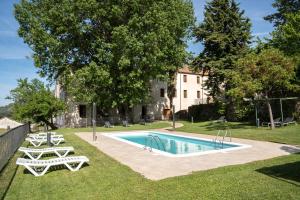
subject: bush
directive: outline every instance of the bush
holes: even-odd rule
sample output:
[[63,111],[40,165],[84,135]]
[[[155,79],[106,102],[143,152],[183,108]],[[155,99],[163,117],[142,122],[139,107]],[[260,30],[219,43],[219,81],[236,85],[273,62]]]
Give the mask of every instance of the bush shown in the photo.
[[206,121],[210,120],[217,119],[221,116],[220,115],[218,111],[219,110],[217,105],[215,104],[201,104],[199,105],[194,105],[189,107],[188,110],[188,114],[189,118],[193,117],[194,121]]
[[299,121],[300,119],[300,101],[296,103],[295,108],[295,112],[293,114],[296,120]]

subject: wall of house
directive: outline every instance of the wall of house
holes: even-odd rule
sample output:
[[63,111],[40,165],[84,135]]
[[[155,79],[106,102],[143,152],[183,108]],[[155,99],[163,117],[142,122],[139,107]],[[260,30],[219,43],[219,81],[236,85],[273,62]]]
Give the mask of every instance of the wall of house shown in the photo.
[[[181,110],[187,110],[189,106],[194,105],[201,104],[205,104],[208,96],[207,92],[204,88],[204,84],[207,79],[207,76],[202,76],[197,74],[179,73],[177,74],[176,83],[176,97],[173,98],[173,104],[175,107],[175,112],[177,112]],[[188,91],[187,92],[187,98],[184,97],[184,90]],[[200,98],[197,97],[197,92],[199,91],[200,93]],[[187,79],[185,83],[184,81],[184,75],[186,75]],[[197,83],[197,77],[199,77],[199,83]]]
[[[55,89],[54,93],[55,97],[65,101],[67,104],[68,108],[66,113],[55,118],[54,121],[59,127],[66,127],[64,126],[71,127],[82,127],[91,126],[92,124],[92,108],[91,106],[84,103],[74,102],[71,98],[67,98],[65,91],[63,89],[59,83],[56,83]],[[79,105],[86,105],[86,117],[81,117],[79,111]]]
[[[84,127],[91,126],[92,124],[92,110],[91,106],[81,103],[80,103],[73,102],[68,104],[69,106],[69,111],[65,116],[65,123],[72,127]],[[82,117],[80,116],[79,107],[81,105],[86,105],[86,117]]]
[[[200,74],[184,73],[178,73],[176,77],[176,95],[173,99],[173,104],[175,107],[175,112],[182,110],[187,110],[189,106],[200,104],[204,104],[207,103],[207,99],[208,95],[206,90],[204,88],[204,84],[207,79],[207,76],[201,76]],[[152,86],[151,91],[152,99],[150,103],[143,106],[147,106],[147,115],[153,115],[156,120],[163,120],[167,119],[167,110],[170,109],[170,101],[167,95],[167,83],[162,81],[154,80],[152,82]],[[135,120],[133,121],[139,120],[136,118],[140,118],[142,110],[142,105],[137,105],[139,106],[135,106],[134,112]],[[184,90],[188,91],[187,92],[187,98],[184,97]],[[164,91],[164,96],[161,96],[161,89],[165,90]],[[186,82],[184,82],[184,75],[186,75]],[[200,94],[199,99],[197,94],[198,90]],[[199,77],[199,83],[197,83],[197,77]]]
[[[207,80],[207,76],[202,76],[199,74],[185,73],[179,72],[176,77],[176,95],[173,99],[173,104],[175,107],[175,112],[182,110],[187,110],[189,106],[207,103],[207,98],[208,96],[203,86],[205,81]],[[146,107],[146,114],[152,116],[157,120],[163,120],[168,119],[167,113],[170,108],[170,102],[167,96],[167,83],[162,81],[153,80],[151,84],[152,85],[151,92],[152,99],[148,103],[144,105],[137,105],[133,107],[131,115],[132,122],[139,122],[141,118],[143,107]],[[85,103],[80,103],[72,101],[72,99],[66,97],[66,95],[60,85],[56,84],[55,92],[55,96],[66,101],[69,106],[68,111],[65,115],[57,117],[56,121],[60,126],[77,127],[83,127],[92,125],[92,107],[89,105],[87,105],[86,118],[80,117],[79,110],[79,105]],[[184,90],[188,91],[187,92],[187,98],[184,97]],[[199,98],[197,96],[197,91],[201,92]],[[164,91],[164,95],[161,95],[161,89],[165,90]],[[186,75],[187,79],[184,83],[184,75]],[[197,77],[199,77],[199,83],[197,83]]]

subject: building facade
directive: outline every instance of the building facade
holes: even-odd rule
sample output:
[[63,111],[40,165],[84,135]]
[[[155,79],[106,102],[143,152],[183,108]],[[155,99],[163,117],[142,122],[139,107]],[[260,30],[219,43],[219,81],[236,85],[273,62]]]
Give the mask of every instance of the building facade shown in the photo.
[[[208,77],[200,73],[196,73],[190,70],[188,66],[185,66],[179,70],[176,76],[175,96],[173,98],[173,105],[175,108],[175,113],[183,110],[187,110],[191,105],[205,104],[209,101],[208,94],[204,87],[204,84]],[[151,94],[152,100],[149,104],[145,105],[139,105],[135,106],[133,110],[134,114],[134,121],[138,121],[140,116],[145,114],[148,115],[153,116],[154,119],[159,120],[168,120],[171,111],[170,104],[170,100],[167,95],[167,83],[162,81],[154,80],[151,85],[152,85]]]
[[[187,110],[189,106],[208,103],[209,99],[207,92],[204,87],[204,84],[208,77],[202,73],[196,73],[191,71],[188,66],[185,66],[177,72],[176,77],[175,95],[173,99],[173,105],[175,108],[175,113],[183,110]],[[168,120],[171,112],[170,104],[170,100],[167,95],[167,83],[159,80],[153,80],[151,83],[151,100],[147,104],[134,106],[130,112],[130,121],[135,123],[140,121],[141,117],[147,116],[155,120]],[[79,127],[90,126],[92,123],[92,106],[81,102],[74,102],[66,98],[66,93],[62,89],[58,83],[55,89],[55,95],[57,98],[64,99],[67,103],[69,108],[66,114],[57,118],[56,122],[58,126]],[[109,119],[113,123],[117,123],[121,120],[116,111]],[[99,125],[104,121],[103,117],[97,114],[97,121]]]

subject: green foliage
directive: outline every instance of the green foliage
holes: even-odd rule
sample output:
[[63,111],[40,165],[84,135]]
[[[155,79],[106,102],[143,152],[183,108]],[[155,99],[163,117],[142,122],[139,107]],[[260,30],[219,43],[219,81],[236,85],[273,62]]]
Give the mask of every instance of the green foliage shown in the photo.
[[296,77],[295,81],[300,87],[300,57],[299,59],[300,51],[300,23],[299,25],[300,17],[300,10],[296,13],[292,14],[288,14],[286,17],[286,23],[280,26],[273,32],[273,36],[272,43],[273,45],[278,47],[279,48],[288,55],[294,58],[298,64],[297,63],[296,73]]
[[197,105],[194,105],[189,107],[188,109],[188,113],[190,117],[193,117],[193,119],[195,122],[198,121],[205,121],[210,120],[217,119],[221,116],[220,115],[218,112],[218,106],[215,104],[201,104]]
[[48,87],[45,87],[43,83],[37,79],[33,79],[30,83],[27,78],[18,80],[18,85],[15,89],[11,90],[10,95],[8,98],[14,101],[12,109],[13,113],[15,119],[22,121],[32,121],[38,123],[44,123],[48,125],[53,129],[56,128],[52,122],[52,118],[56,116],[65,110],[65,104],[54,96]]
[[248,18],[244,16],[244,11],[241,11],[235,0],[214,0],[207,3],[205,7],[205,17],[203,22],[194,30],[194,34],[198,42],[201,42],[204,46],[203,52],[195,59],[194,64],[198,69],[207,71],[209,73],[209,77],[205,84],[210,94],[214,99],[215,102],[219,102],[220,106],[225,108],[221,112],[225,112],[228,120],[236,120],[234,113],[236,108],[234,106],[234,100],[227,96],[225,92],[231,88],[230,77],[226,76],[232,71],[235,71],[235,67],[234,62],[245,54],[249,49],[249,45],[251,37],[250,28],[251,28],[251,24]]
[[300,10],[299,12],[292,14],[290,14],[286,15],[286,23],[278,27],[273,33],[273,39],[272,41],[274,45],[278,47],[287,54],[293,56],[294,54],[297,58],[300,54],[300,23],[299,25],[300,17]]
[[15,15],[20,25],[19,34],[32,49],[34,53],[35,65],[40,68],[40,73],[50,79],[58,79],[67,89],[71,88],[71,93],[79,101],[95,102],[107,108],[122,106],[131,106],[146,100],[149,92],[149,81],[156,78],[163,79],[168,78],[168,74],[176,71],[178,67],[181,67],[186,58],[186,41],[190,27],[194,24],[193,9],[191,0],[128,0],[106,1],[88,0],[84,1],[72,0],[55,1],[51,0],[22,0],[15,8]]
[[294,78],[295,74],[294,72],[295,64],[292,59],[288,58],[280,51],[276,49],[263,49],[260,53],[256,54],[252,52],[248,54],[243,58],[239,59],[236,64],[237,70],[227,75],[231,77],[232,84],[232,89],[228,91],[228,95],[232,96],[236,98],[253,98],[257,95],[263,97],[270,97],[278,92],[283,93],[290,90],[295,90],[297,87],[290,82]]
[[12,115],[12,104],[8,104],[10,105],[2,106],[0,108],[0,118],[5,117],[11,117]]
[[300,53],[300,27],[299,23],[300,19],[300,11],[296,12],[298,13],[291,14],[287,14],[286,17],[286,23],[278,27],[273,33],[273,38],[271,42],[272,44],[280,49],[286,54],[294,58],[298,64],[298,72],[297,70],[298,83],[300,83],[300,67],[299,69],[300,61],[299,57]]
[[244,11],[240,11],[239,6],[234,0],[214,0],[206,4],[205,9],[205,17],[203,22],[195,29],[194,34],[199,42],[203,43],[204,49],[195,61],[196,67],[202,69],[209,71],[209,78],[206,84],[211,94],[215,99],[222,92],[220,86],[222,83],[226,83],[225,88],[229,87],[225,76],[228,71],[234,70],[234,61],[247,52],[250,39],[250,29],[251,25],[248,18],[244,17]]
[[287,15],[289,14],[298,12],[300,9],[300,1],[298,0],[274,0],[276,1],[272,4],[273,6],[277,11],[276,13],[266,16],[264,19],[271,22],[272,23],[274,23],[274,26],[277,27],[286,23],[287,19]]
[[300,1],[296,0],[277,0],[273,5],[277,10],[277,12],[273,14],[268,16],[265,18],[271,22],[273,22],[276,28],[273,32],[273,37],[270,41],[271,45],[281,50],[287,55],[293,57],[297,61],[298,65],[296,69],[296,76],[294,81],[300,85],[300,61],[299,57],[300,53],[300,27],[299,23],[300,17]]

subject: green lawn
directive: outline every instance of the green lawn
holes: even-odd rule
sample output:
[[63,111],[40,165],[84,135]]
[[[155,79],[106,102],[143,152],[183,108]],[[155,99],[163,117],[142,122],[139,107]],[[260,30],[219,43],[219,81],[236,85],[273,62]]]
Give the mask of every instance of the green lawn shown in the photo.
[[[23,167],[19,167],[13,180],[6,194],[5,199],[290,199],[299,199],[300,193],[300,154],[296,154],[242,165],[231,166],[200,172],[196,172],[190,175],[166,179],[159,181],[151,181],[147,179],[111,158],[77,137],[73,133],[79,130],[63,129],[58,132],[64,132],[67,143],[64,145],[72,145],[75,149],[75,155],[86,155],[90,160],[89,166],[85,166],[79,172],[71,172],[66,169],[52,171],[41,177],[35,177],[27,172]],[[14,168],[14,159],[20,155],[16,154],[3,176],[7,174],[11,175]],[[8,182],[4,177],[0,178],[1,185],[5,181]]]
[[[113,128],[97,127],[96,130],[98,132],[117,131],[121,131],[136,130],[157,129],[171,127],[171,124],[167,122],[155,122],[151,123],[147,123],[146,125],[135,124],[128,127],[120,126],[114,126]],[[58,130],[61,132],[67,133],[82,132],[90,132],[92,131],[92,127],[87,127],[89,128],[65,128]]]
[[[232,137],[242,138],[249,139],[274,142],[280,143],[300,145],[300,125],[293,125],[277,128],[271,131],[269,128],[265,127],[256,128],[255,126],[250,126],[249,124],[237,123],[228,123],[228,127],[232,133]],[[207,122],[194,123],[186,122],[181,122],[184,126],[175,130],[186,132],[197,133],[203,134],[216,135],[218,131],[223,125],[217,123]]]
[[1,129],[0,127],[0,135],[4,133],[5,131],[6,133],[6,129]]

